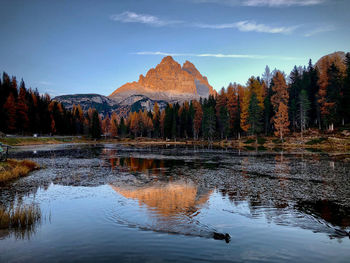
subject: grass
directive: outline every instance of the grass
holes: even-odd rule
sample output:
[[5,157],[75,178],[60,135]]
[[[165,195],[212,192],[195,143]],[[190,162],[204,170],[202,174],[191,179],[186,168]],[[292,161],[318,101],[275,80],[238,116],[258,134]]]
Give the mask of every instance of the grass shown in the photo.
[[54,144],[71,143],[86,142],[86,140],[82,138],[68,137],[47,137],[43,138],[39,137],[38,138],[30,137],[7,137],[5,138],[0,138],[0,142],[1,142],[8,145],[15,146],[27,145],[48,144]]
[[0,205],[0,233],[2,233],[1,237],[8,236],[14,234],[15,239],[27,239],[29,240],[32,234],[35,233],[36,225],[41,222],[41,211],[38,206],[33,204],[29,205],[24,205],[18,204],[15,206],[11,205],[6,208]]
[[327,141],[327,138],[326,138],[320,137],[322,138],[318,138],[310,140],[311,141],[306,142],[306,145],[313,145],[320,144],[325,141]]
[[20,228],[24,229],[30,227],[36,223],[41,219],[41,212],[38,206],[34,205],[21,205],[19,204],[15,206],[12,205],[8,208],[0,207],[0,229],[16,229]]
[[19,160],[9,159],[5,162],[0,163],[0,183],[2,183],[22,177],[37,169],[39,169],[39,165],[36,163],[32,161],[28,160]]

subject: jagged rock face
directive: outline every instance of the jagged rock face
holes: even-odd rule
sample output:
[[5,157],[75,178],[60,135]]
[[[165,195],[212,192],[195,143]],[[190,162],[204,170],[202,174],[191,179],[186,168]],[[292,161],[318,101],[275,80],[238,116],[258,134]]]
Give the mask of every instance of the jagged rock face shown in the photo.
[[172,56],[167,56],[162,59],[161,63],[147,72],[146,76],[140,75],[138,82],[127,83],[116,90],[109,97],[120,101],[131,95],[145,95],[154,100],[164,100],[169,101],[176,100],[197,99],[200,97],[206,97],[211,94],[213,95],[216,93],[209,84],[207,78],[202,76],[192,63],[186,61],[182,68],[180,64],[173,60]]

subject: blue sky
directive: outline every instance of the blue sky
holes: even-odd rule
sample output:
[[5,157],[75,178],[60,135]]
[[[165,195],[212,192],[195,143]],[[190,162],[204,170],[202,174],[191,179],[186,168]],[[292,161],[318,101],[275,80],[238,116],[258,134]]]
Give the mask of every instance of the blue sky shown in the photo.
[[170,54],[181,64],[187,60],[192,61],[202,74],[207,76],[211,85],[217,90],[233,81],[244,84],[251,75],[261,75],[266,65],[289,73],[294,65],[306,65],[310,57],[315,63],[321,56],[336,51],[350,51],[350,1],[344,0],[149,0],[81,1],[77,0],[43,1],[34,1],[0,0],[0,70],[24,79],[28,87],[38,88],[40,92],[47,92],[52,95],[84,93],[99,93],[107,96],[124,83],[137,80],[140,74],[146,74],[147,70],[156,66],[164,55]]

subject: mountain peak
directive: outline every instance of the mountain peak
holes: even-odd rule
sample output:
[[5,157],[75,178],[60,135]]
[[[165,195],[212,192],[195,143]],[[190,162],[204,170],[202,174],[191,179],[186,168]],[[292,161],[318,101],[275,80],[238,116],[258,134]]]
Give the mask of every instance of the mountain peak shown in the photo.
[[168,64],[177,63],[173,58],[172,56],[167,56],[165,57],[161,60],[160,64]]
[[145,76],[141,75],[140,74],[139,81],[125,84],[113,92],[109,97],[119,100],[124,99],[129,96],[136,94],[141,95],[145,95],[154,100],[162,99],[168,101],[172,101],[176,100],[178,101],[195,99],[199,99],[199,97],[207,97],[216,93],[215,92],[208,82],[206,78],[200,74],[200,73],[192,63],[188,61],[184,63],[183,67],[170,56],[165,56],[156,67],[149,70]]

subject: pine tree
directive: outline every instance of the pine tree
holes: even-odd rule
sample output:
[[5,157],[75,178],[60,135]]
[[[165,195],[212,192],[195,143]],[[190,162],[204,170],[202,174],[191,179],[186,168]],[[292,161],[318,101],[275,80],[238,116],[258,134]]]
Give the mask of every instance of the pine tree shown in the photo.
[[242,105],[241,118],[241,127],[244,131],[248,132],[250,128],[249,119],[249,106],[251,98],[253,93],[255,94],[258,101],[258,105],[263,112],[264,106],[264,100],[266,95],[265,93],[265,89],[263,84],[258,78],[252,77],[248,80],[246,91],[245,89]]
[[262,131],[262,124],[261,120],[262,110],[259,105],[259,102],[255,93],[253,93],[250,100],[248,111],[249,115],[248,119],[249,127],[249,132],[256,135]]
[[300,93],[299,97],[298,106],[298,113],[297,118],[298,120],[301,133],[301,137],[303,134],[303,132],[306,128],[308,124],[309,119],[310,103],[308,99],[308,95],[306,91],[304,90],[303,89]]
[[92,132],[91,134],[92,138],[99,139],[101,136],[101,129],[99,115],[96,109],[93,110],[92,123]]
[[121,137],[124,137],[127,133],[127,127],[125,123],[125,121],[123,117],[121,117],[119,125],[118,131]]
[[160,112],[159,107],[157,102],[155,102],[153,109],[153,123],[154,133],[154,137],[158,138],[160,134]]
[[350,53],[347,53],[346,56],[346,76],[344,79],[343,90],[344,88],[343,97],[343,106],[345,122],[348,123],[350,122]]
[[24,83],[22,79],[20,86],[20,90],[16,105],[16,121],[17,131],[24,133],[28,128],[29,127],[28,108],[27,104],[26,103],[26,89]]
[[194,114],[193,129],[194,139],[198,139],[199,134],[202,124],[203,112],[201,104],[197,101],[195,99],[192,103],[194,110]]
[[215,111],[213,107],[211,106],[204,107],[203,118],[203,124],[202,122],[203,128],[203,136],[209,140],[211,142],[213,140],[215,133],[216,122],[215,117]]
[[7,117],[5,122],[6,124],[6,128],[3,129],[9,132],[14,132],[16,128],[16,105],[14,96],[11,92],[3,106],[4,110],[4,111]]
[[269,67],[267,66],[269,65],[266,65],[264,73],[262,74],[262,78],[265,83],[268,86],[266,87],[270,87],[272,76],[273,78],[273,74],[271,72]]
[[230,130],[229,116],[228,112],[227,107],[221,107],[220,112],[219,119],[220,117],[220,131],[222,140],[224,138],[228,139],[226,138],[228,137]]
[[289,117],[291,121],[291,126],[294,132],[297,126],[297,119],[298,105],[299,95],[302,88],[302,76],[300,72],[301,70],[295,66],[289,77],[291,82],[290,81],[289,90],[289,100],[288,105],[289,113]]

